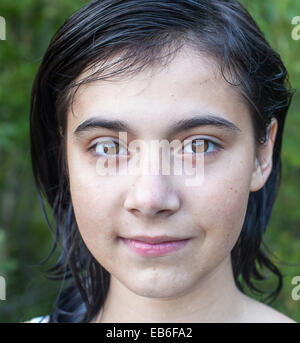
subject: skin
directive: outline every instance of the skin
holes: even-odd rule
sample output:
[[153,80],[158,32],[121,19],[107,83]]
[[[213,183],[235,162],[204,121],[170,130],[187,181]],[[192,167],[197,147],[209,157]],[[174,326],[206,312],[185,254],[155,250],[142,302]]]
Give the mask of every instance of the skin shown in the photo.
[[[227,83],[219,73],[217,65],[212,59],[198,54],[186,47],[164,68],[149,68],[133,77],[104,82],[97,81],[81,87],[76,94],[73,111],[69,111],[67,121],[67,159],[71,194],[75,215],[82,238],[93,255],[111,275],[110,288],[104,307],[94,319],[95,322],[212,322],[291,321],[290,319],[272,309],[245,296],[237,290],[233,278],[230,255],[242,228],[250,192],[259,190],[266,183],[272,168],[272,154],[277,128],[276,120],[272,121],[269,141],[255,152],[254,133],[249,109],[240,96],[237,89]],[[186,175],[126,175],[99,175],[96,169],[98,156],[87,150],[98,138],[118,138],[118,132],[104,128],[96,128],[77,135],[73,133],[84,120],[97,116],[108,119],[124,120],[135,132],[127,136],[127,143],[139,139],[148,145],[153,140],[183,140],[194,136],[212,139],[222,145],[222,150],[204,156],[204,180],[201,185],[190,187],[185,185]],[[131,251],[119,237],[131,237],[136,235],[146,235],[150,236],[167,235],[191,239],[184,248],[160,257],[143,257]],[[168,128],[176,121],[207,112],[226,119],[238,127],[240,131],[234,132],[212,126],[201,126],[178,133],[171,137],[167,135]],[[127,158],[124,154],[117,161],[122,169]]]

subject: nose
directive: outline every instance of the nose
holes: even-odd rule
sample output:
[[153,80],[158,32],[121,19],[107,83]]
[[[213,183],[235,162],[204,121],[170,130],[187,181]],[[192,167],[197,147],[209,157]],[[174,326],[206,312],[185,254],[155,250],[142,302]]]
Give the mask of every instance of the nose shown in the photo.
[[176,191],[172,187],[168,181],[168,177],[164,175],[141,175],[135,182],[128,191],[124,204],[125,209],[137,216],[152,217],[164,215],[165,216],[169,216],[177,211],[180,207],[180,198]]

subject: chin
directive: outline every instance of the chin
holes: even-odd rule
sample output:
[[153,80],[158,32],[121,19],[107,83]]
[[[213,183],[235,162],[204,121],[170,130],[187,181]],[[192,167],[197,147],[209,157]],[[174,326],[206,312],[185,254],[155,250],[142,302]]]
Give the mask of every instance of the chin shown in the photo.
[[135,283],[132,284],[124,283],[125,286],[137,295],[149,298],[175,298],[185,293],[189,287],[182,282],[178,282],[174,284],[174,282],[170,282],[170,280],[167,282],[159,282],[151,280],[147,280],[139,281],[135,280]]
[[137,295],[148,298],[173,298],[177,297],[183,292],[179,292],[175,290],[165,289],[155,289],[147,287],[143,288],[137,288],[139,289],[133,288],[130,290],[135,293]]

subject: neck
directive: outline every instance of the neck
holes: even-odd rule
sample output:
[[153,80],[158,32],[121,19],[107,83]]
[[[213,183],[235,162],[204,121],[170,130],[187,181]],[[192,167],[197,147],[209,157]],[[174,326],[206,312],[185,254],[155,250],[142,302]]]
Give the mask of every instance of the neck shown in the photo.
[[188,290],[183,294],[169,298],[149,298],[137,295],[130,290],[117,279],[111,275],[110,285],[107,297],[104,306],[101,310],[95,321],[100,322],[112,322],[119,323],[126,322],[141,323],[154,322],[236,322],[242,318],[243,312],[243,296],[238,290],[235,284],[233,276],[230,256],[216,267],[214,271],[204,276],[193,289]]

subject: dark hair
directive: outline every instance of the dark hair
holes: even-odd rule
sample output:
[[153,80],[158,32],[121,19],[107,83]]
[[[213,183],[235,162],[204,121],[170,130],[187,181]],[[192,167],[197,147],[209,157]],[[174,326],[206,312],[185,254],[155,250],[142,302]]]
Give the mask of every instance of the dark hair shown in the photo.
[[[251,110],[257,146],[264,143],[271,118],[275,117],[278,121],[278,130],[274,147],[272,171],[264,187],[258,191],[250,193],[246,216],[240,236],[231,253],[235,281],[239,289],[244,291],[244,282],[251,291],[264,293],[252,281],[264,279],[261,268],[265,267],[278,277],[277,287],[268,294],[268,299],[274,299],[282,287],[282,276],[278,268],[270,260],[262,249],[262,236],[268,225],[281,178],[281,145],[285,119],[292,96],[287,80],[287,71],[280,57],[265,40],[264,36],[244,7],[234,0],[93,0],[69,18],[54,36],[44,56],[34,82],[31,103],[30,130],[32,165],[37,188],[47,223],[55,235],[55,242],[51,253],[57,248],[61,248],[59,260],[48,272],[52,278],[62,280],[64,288],[59,295],[51,318],[51,322],[89,322],[98,312],[104,303],[109,285],[110,275],[94,258],[85,245],[79,233],[73,210],[69,189],[65,150],[66,114],[76,90],[81,84],[124,74],[134,74],[150,66],[167,64],[182,46],[188,45],[216,59],[225,80],[236,86]],[[43,193],[51,207],[55,226],[52,230],[44,207]],[[90,71],[89,76],[79,82],[78,77],[85,70]]]

